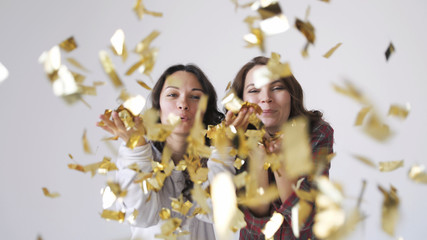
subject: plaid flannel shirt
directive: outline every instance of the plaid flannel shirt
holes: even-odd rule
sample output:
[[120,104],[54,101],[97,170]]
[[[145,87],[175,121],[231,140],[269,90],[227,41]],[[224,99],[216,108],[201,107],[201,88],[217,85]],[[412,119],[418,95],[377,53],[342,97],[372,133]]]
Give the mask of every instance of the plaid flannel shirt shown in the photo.
[[[278,199],[272,203],[270,216],[262,217],[255,217],[248,209],[244,209],[245,220],[248,225],[240,230],[240,239],[249,240],[260,240],[265,239],[265,235],[261,232],[265,225],[270,219],[273,212],[281,213],[284,217],[284,220],[281,226],[274,235],[274,240],[292,240],[297,239],[292,232],[291,217],[291,210],[294,205],[298,203],[299,199],[294,191],[289,198],[283,203]],[[328,153],[333,153],[333,141],[334,143],[333,135],[334,129],[327,123],[322,121],[314,127],[311,136],[311,144],[313,156],[313,159],[315,159],[320,150],[324,148],[328,149]],[[313,240],[316,239],[312,231],[314,220],[315,210],[313,210],[300,231],[300,236],[298,239],[304,240],[309,239]],[[300,188],[306,191],[310,191],[311,185],[309,181],[305,178]],[[327,176],[329,175],[329,165],[324,170],[323,174]]]

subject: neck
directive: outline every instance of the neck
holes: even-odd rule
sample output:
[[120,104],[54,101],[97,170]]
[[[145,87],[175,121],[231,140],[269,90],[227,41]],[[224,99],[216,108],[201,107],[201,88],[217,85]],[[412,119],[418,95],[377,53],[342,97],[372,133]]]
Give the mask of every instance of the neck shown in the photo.
[[172,151],[172,159],[176,165],[178,164],[180,160],[182,160],[184,154],[185,154],[188,143],[186,141],[188,134],[178,134],[172,133],[172,134],[168,136],[166,140],[166,144]]

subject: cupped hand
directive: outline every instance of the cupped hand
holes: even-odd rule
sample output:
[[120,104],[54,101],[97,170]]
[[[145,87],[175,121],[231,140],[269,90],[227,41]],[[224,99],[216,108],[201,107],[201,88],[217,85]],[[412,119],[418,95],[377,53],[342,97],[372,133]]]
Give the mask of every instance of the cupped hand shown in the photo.
[[240,128],[246,130],[249,123],[249,119],[250,115],[254,112],[254,109],[252,107],[248,108],[244,107],[238,113],[236,117],[232,111],[228,111],[225,118],[225,122],[226,126],[232,125],[236,128]]
[[[101,121],[96,124],[99,127],[103,129],[113,135],[118,137],[127,143],[133,134],[138,134],[145,135],[145,129],[142,120],[139,116],[135,117],[134,118],[135,127],[131,128],[132,129],[127,130],[123,122],[118,115],[117,111],[113,111],[111,115],[113,119],[109,119],[105,114],[100,115]],[[141,137],[139,142],[138,142],[137,146],[145,145],[145,141],[144,137]]]

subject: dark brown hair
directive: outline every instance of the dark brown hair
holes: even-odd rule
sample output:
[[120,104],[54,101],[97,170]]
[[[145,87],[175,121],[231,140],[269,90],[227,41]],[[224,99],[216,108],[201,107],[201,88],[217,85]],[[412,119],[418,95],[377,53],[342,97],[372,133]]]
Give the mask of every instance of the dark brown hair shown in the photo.
[[178,65],[174,65],[165,70],[155,85],[152,90],[151,97],[152,104],[154,109],[160,110],[160,95],[167,77],[178,71],[183,71],[191,73],[195,75],[202,87],[203,91],[208,97],[208,101],[206,111],[204,115],[203,122],[206,126],[219,124],[225,116],[218,110],[217,103],[217,95],[215,90],[213,86],[206,76],[200,68],[192,64],[185,65],[179,64]]
[[[279,79],[285,84],[285,85],[291,97],[291,109],[289,119],[299,116],[305,116],[310,122],[312,128],[316,123],[322,119],[323,114],[319,111],[315,110],[309,112],[305,107],[303,101],[303,91],[301,86],[294,76],[293,75]],[[267,65],[269,58],[260,56],[254,58],[243,66],[239,71],[233,81],[232,86],[236,93],[239,98],[243,99],[243,94],[246,77],[248,73],[251,69],[257,65]]]

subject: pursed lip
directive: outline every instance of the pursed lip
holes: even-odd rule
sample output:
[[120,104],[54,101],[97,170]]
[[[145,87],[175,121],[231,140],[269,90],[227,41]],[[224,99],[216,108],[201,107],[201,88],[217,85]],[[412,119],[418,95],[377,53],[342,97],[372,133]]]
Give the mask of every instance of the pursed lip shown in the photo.
[[265,110],[264,109],[262,113],[265,114],[271,114],[277,112],[276,110],[268,109]]
[[186,122],[190,120],[187,116],[180,116],[181,120],[181,122]]

